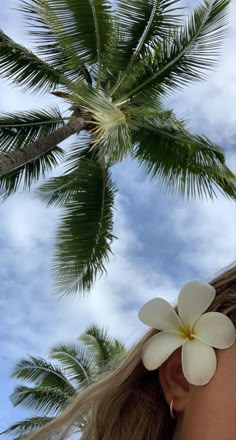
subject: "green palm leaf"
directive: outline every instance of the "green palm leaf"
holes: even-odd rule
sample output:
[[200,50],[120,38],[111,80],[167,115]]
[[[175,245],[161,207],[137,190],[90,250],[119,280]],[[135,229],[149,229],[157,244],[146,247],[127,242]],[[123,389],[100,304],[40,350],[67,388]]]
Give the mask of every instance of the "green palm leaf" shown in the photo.
[[82,293],[91,287],[97,276],[102,274],[105,270],[104,264],[111,252],[110,245],[115,237],[112,233],[113,225],[113,212],[116,189],[111,177],[109,168],[98,161],[92,152],[81,153],[82,146],[81,146],[71,155],[77,159],[66,175],[51,179],[43,185],[38,193],[40,198],[50,205],[59,205],[63,207],[62,219],[59,226],[56,238],[56,250],[54,258],[54,275],[56,291],[62,294],[74,294],[79,288]]
[[230,0],[216,0],[212,1],[204,0],[202,5],[198,6],[194,11],[187,24],[175,32],[173,38],[155,42],[147,50],[141,72],[134,81],[132,77],[123,83],[122,90],[123,96],[120,101],[132,97],[141,92],[150,93],[168,93],[176,87],[180,87],[187,84],[191,81],[197,81],[205,78],[207,70],[214,66],[218,57],[220,45],[222,37],[225,32],[225,25],[227,21],[227,8]]
[[54,90],[56,86],[68,84],[66,80],[63,76],[61,71],[55,69],[39,58],[30,50],[16,43],[1,30],[0,31],[0,76],[11,80],[13,84],[23,87],[25,89],[35,91],[47,91]]
[[55,169],[64,157],[64,150],[59,147],[54,147],[54,148],[38,157],[38,158],[26,164],[22,167],[13,172],[6,175],[0,177],[0,196],[2,196],[4,200],[15,193],[23,183],[22,190],[30,190],[33,183],[37,182],[40,178],[45,176],[46,174]]
[[[42,110],[15,114],[5,114],[0,119],[0,152],[7,154],[14,150],[23,148],[27,145],[38,140],[65,125],[64,120],[58,109],[57,108],[46,111]],[[49,172],[55,168],[64,156],[64,150],[56,146],[52,150],[38,157],[31,162],[27,163],[22,167],[10,174],[0,177],[0,192],[5,198],[15,193],[22,182],[23,184],[23,190],[30,190],[32,184]]]
[[127,354],[127,350],[124,344],[120,341],[116,339],[113,339],[110,351],[111,359],[112,361],[113,355],[115,360],[117,360],[116,359],[121,357],[121,358]]
[[82,63],[77,52],[71,47],[66,38],[60,16],[57,15],[53,7],[54,2],[47,0],[28,0],[22,2],[22,6],[19,10],[24,13],[27,22],[29,27],[30,33],[34,40],[34,44],[36,44],[35,52],[44,58],[51,65],[56,69],[63,70],[64,76],[71,80],[78,80],[82,76],[89,80],[91,84],[88,71]]
[[75,389],[66,377],[63,370],[58,366],[52,364],[48,362],[41,358],[37,357],[29,356],[29,359],[23,359],[17,363],[11,375],[12,378],[32,382],[34,383],[36,387],[54,387],[52,386],[58,387],[64,392],[70,396],[74,395],[76,391]]
[[0,152],[8,152],[17,148],[22,148],[26,145],[39,139],[47,135],[60,127],[65,126],[65,121],[58,108],[53,108],[46,110],[38,110],[23,112],[2,114],[0,118]]
[[88,350],[93,354],[96,362],[96,364],[101,371],[105,366],[108,368],[112,365],[109,364],[127,352],[126,351],[124,345],[120,342],[115,339],[111,338],[106,330],[95,325],[91,325],[79,338],[79,340],[83,342]]
[[211,142],[206,137],[196,136],[189,133],[178,121],[171,119],[164,120],[156,117],[155,119],[150,119],[140,125],[143,127],[135,134],[137,142],[134,154],[134,158],[146,169],[153,179],[157,179],[167,190],[175,194],[188,197],[195,197],[197,196],[214,198],[217,194],[217,190],[223,193],[234,200],[236,199],[236,177],[226,166],[223,150]]
[[10,399],[14,407],[19,406],[36,411],[40,414],[51,415],[56,415],[63,410],[68,403],[69,403],[72,396],[59,388],[59,387],[52,386],[30,387],[20,385],[16,387],[14,391],[10,397]]
[[59,361],[63,368],[69,380],[75,383],[78,390],[81,386],[88,385],[91,381],[92,370],[93,364],[93,358],[90,353],[83,348],[77,345],[73,344],[68,345],[68,344],[59,343],[50,350],[50,358]]
[[[179,21],[178,10],[183,8],[178,7],[179,0],[149,0],[145,1],[139,0],[118,0],[115,10],[116,21],[118,26],[118,37],[116,42],[110,50],[110,57],[112,54],[112,61],[110,63],[113,74],[120,72],[120,76],[110,94],[112,96],[120,86],[127,76],[131,74],[130,70],[136,61],[143,61],[143,56],[145,55],[146,49],[152,42],[162,40],[168,38],[172,29],[176,29]],[[136,68],[133,68],[133,76],[137,75]]]
[[54,419],[53,417],[31,417],[33,418],[23,420],[19,422],[17,422],[13,424],[8,428],[4,431],[0,433],[0,435],[9,435],[14,436],[14,440],[19,440],[39,429]]
[[[51,348],[50,357],[56,360],[61,367],[52,364],[41,358],[30,357],[22,360],[17,364],[13,372],[12,376],[17,379],[33,382],[33,387],[22,385],[18,385],[11,394],[10,399],[14,407],[19,406],[23,408],[27,408],[35,412],[39,413],[39,415],[13,424],[0,435],[13,435],[16,440],[26,440],[30,434],[36,431],[51,421],[63,411],[67,407],[70,402],[82,389],[99,380],[110,371],[115,368],[122,358],[127,353],[123,344],[118,340],[109,336],[106,330],[95,325],[91,325],[79,339],[83,343],[75,344],[68,344],[60,343]],[[75,429],[76,434],[84,431],[87,423],[86,417],[82,416],[77,418]],[[62,436],[62,431],[53,433],[52,438]],[[76,389],[73,385],[74,381],[76,384]]]
[[162,39],[167,36],[169,36],[170,30],[178,24],[179,24],[179,18],[178,11],[184,8],[179,6],[181,0],[159,0],[157,3],[156,0],[147,0],[146,2],[142,2],[142,0],[118,0],[115,9],[115,17],[120,32],[126,45],[122,48],[129,59],[140,44],[141,42],[140,53],[145,54],[144,45],[148,44],[155,39]]
[[79,2],[76,0],[59,0],[53,4],[53,8],[58,17],[60,17],[64,30],[64,38],[70,43],[72,48],[79,56],[82,62],[91,64],[98,63],[98,85],[99,87],[102,64],[109,38],[113,31],[112,17],[111,12],[111,3],[107,0],[80,0]]

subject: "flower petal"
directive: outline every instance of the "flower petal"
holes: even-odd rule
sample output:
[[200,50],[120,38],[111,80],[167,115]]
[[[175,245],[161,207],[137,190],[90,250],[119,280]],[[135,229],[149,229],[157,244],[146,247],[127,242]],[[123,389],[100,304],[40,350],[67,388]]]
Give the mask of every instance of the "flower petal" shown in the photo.
[[216,293],[214,288],[208,284],[196,281],[188,283],[181,289],[178,300],[178,312],[179,316],[186,328],[191,330],[193,326],[197,320],[205,311],[209,306],[212,302],[214,298]]
[[145,324],[153,328],[160,330],[166,331],[170,330],[179,331],[183,328],[182,324],[180,320],[172,306],[165,300],[161,298],[156,298],[151,300],[144,305],[139,312],[139,319]]
[[210,346],[203,343],[195,339],[191,340],[187,339],[185,342],[182,349],[182,366],[184,375],[189,383],[193,385],[200,386],[207,384],[211,379],[214,375],[216,370],[217,365],[216,356],[214,349]]
[[195,334],[197,339],[207,344],[219,349],[224,349],[232,346],[235,341],[236,334],[235,332],[235,328],[231,320],[225,315],[221,313],[215,312],[210,312],[202,315],[198,320],[195,325],[193,329],[193,333]]
[[154,370],[160,367],[171,355],[175,350],[183,345],[184,341],[179,335],[178,333],[174,332],[170,332],[162,332],[158,333],[149,339],[144,345],[142,354],[142,358],[144,366],[149,370]]

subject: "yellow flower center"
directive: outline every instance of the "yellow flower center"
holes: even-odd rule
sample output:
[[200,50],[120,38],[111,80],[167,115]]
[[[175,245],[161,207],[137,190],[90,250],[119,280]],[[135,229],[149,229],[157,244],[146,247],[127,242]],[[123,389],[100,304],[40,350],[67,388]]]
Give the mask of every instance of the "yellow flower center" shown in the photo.
[[185,327],[180,329],[180,337],[184,339],[186,339],[186,338],[190,340],[193,340],[195,338],[195,334],[193,333],[193,329],[189,326],[185,326]]

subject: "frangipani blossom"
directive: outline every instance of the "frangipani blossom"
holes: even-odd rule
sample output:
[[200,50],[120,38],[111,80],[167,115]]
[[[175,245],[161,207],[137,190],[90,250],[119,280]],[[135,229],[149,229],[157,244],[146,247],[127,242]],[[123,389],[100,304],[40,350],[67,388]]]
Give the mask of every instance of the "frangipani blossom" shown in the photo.
[[146,342],[143,349],[142,358],[144,366],[149,370],[154,370],[160,367],[171,355],[177,349],[182,347],[182,365],[183,373],[190,384],[197,385],[204,385],[208,383],[215,373],[217,365],[216,355],[214,348],[221,349],[226,349],[233,345],[236,335],[235,328],[231,320],[224,314],[217,312],[212,312],[204,313],[208,308],[215,298],[216,292],[214,288],[208,284],[195,281],[187,284],[181,289],[178,300],[178,315],[170,304],[165,300],[161,298],[154,299],[146,303],[141,309],[139,313],[139,319],[145,324],[160,331]]

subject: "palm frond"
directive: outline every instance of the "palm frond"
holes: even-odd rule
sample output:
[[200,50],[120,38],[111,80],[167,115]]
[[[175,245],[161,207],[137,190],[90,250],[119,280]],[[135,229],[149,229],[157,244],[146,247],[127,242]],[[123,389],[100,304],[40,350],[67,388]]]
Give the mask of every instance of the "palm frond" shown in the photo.
[[58,108],[53,108],[46,110],[38,110],[23,112],[0,114],[0,152],[9,152],[17,148],[22,148],[26,145],[39,139],[44,136],[65,125],[65,121]]
[[[22,149],[27,145],[36,141],[50,134],[59,128],[64,126],[65,122],[60,112],[57,108],[28,112],[24,112],[16,114],[5,114],[0,117],[0,153],[9,154],[13,151],[18,149]],[[25,163],[25,165],[9,174],[0,177],[0,195],[6,198],[15,193],[21,184],[24,190],[30,190],[32,184],[55,168],[64,156],[64,151],[59,147],[54,147],[52,150],[38,157],[31,162]]]
[[19,385],[15,389],[13,393],[11,394],[10,399],[14,407],[19,406],[35,411],[43,415],[56,415],[64,409],[68,404],[71,400],[72,396],[59,388],[59,386],[52,386],[30,387]]
[[106,51],[106,46],[113,29],[111,6],[110,0],[80,0],[79,2],[76,0],[59,0],[56,2],[50,2],[55,12],[63,25],[64,33],[64,37],[78,55],[83,63],[87,63],[91,65],[97,63],[100,71],[101,68],[102,60]]
[[137,75],[137,71],[136,61],[141,61],[146,51],[146,49],[154,41],[158,41],[169,38],[170,33],[179,23],[178,11],[183,8],[178,6],[180,0],[149,0],[145,1],[139,0],[118,0],[115,10],[116,22],[118,25],[118,37],[115,45],[110,48],[110,57],[112,56],[111,68],[114,73],[121,73],[110,93],[110,96],[114,95],[128,75],[132,74],[130,71],[135,63],[134,75]]
[[19,9],[19,11],[24,13],[25,18],[29,28],[29,32],[33,39],[35,46],[35,53],[39,55],[55,68],[63,71],[65,77],[72,81],[76,81],[82,77],[90,81],[88,72],[86,68],[83,64],[78,54],[67,41],[60,17],[56,13],[53,4],[50,0],[23,0]]
[[108,332],[104,329],[94,325],[88,328],[79,338],[80,341],[84,343],[86,347],[94,356],[96,360],[96,364],[100,366],[101,368],[101,364],[104,365],[104,361],[108,359],[109,355],[108,354],[108,346],[109,348],[111,342],[108,336]]
[[124,344],[120,341],[116,339],[115,338],[112,342],[111,349],[111,362],[113,357],[116,362],[117,358],[123,358],[128,352]]
[[1,432],[0,435],[9,435],[14,436],[14,439],[18,439],[22,438],[22,440],[26,436],[36,431],[54,419],[53,417],[33,417],[28,419],[22,420],[19,422],[17,422],[8,427],[5,431]]
[[29,356],[28,358],[20,360],[15,367],[11,375],[12,378],[25,381],[32,382],[37,387],[58,387],[64,392],[70,396],[74,395],[76,391],[75,389],[66,377],[64,371],[58,366],[52,364],[41,358],[37,357]]
[[140,130],[135,133],[136,145],[134,156],[147,171],[153,179],[157,180],[166,189],[170,192],[179,195],[189,197],[196,197],[196,196],[213,198],[217,196],[217,191],[234,200],[236,199],[236,177],[225,164],[225,159],[223,150],[205,137],[201,136],[192,135],[184,128],[182,123],[172,119],[164,120],[156,117],[155,120],[150,119],[140,125]]
[[101,371],[105,366],[108,370],[111,366],[111,363],[117,361],[119,356],[124,355],[125,351],[125,346],[115,339],[111,338],[106,330],[96,325],[91,325],[79,338],[80,341],[84,343],[87,350],[91,352],[95,358],[96,364]]
[[25,164],[24,166],[19,168],[13,172],[0,177],[0,195],[4,200],[15,193],[23,182],[22,189],[25,190],[30,190],[33,184],[50,172],[56,168],[62,160],[64,156],[64,150],[59,147],[55,147],[47,152],[43,154],[34,160]]
[[89,146],[87,153],[83,152],[82,137],[70,159],[75,158],[70,169],[65,175],[48,180],[38,192],[39,197],[50,205],[58,205],[63,207],[62,219],[56,237],[53,275],[54,275],[56,292],[63,294],[75,294],[79,288],[81,293],[91,288],[96,278],[105,271],[104,263],[108,260],[108,256],[111,251],[110,245],[114,238],[112,233],[113,225],[113,212],[116,189],[111,177],[109,168],[98,161]]
[[91,381],[92,370],[93,364],[93,357],[82,347],[78,345],[74,344],[66,344],[60,343],[51,348],[49,357],[58,361],[62,364],[64,370],[69,380],[76,383],[76,387],[79,389],[82,386],[88,385]]
[[227,20],[227,12],[229,0],[204,0],[202,4],[195,9],[187,24],[181,28],[176,30],[172,38],[166,39],[162,41],[155,41],[146,51],[142,65],[142,69],[138,73],[135,80],[131,75],[123,84],[122,89],[123,96],[120,101],[132,97],[141,92],[150,93],[168,93],[177,87],[183,87],[191,81],[197,81],[205,78],[206,72],[214,67],[218,58]]
[[30,50],[21,45],[16,43],[1,30],[0,31],[0,76],[10,80],[14,84],[22,87],[27,90],[31,90],[35,92],[40,91],[49,91],[54,90],[57,85],[65,85],[68,83],[59,69],[55,69],[39,58]]

